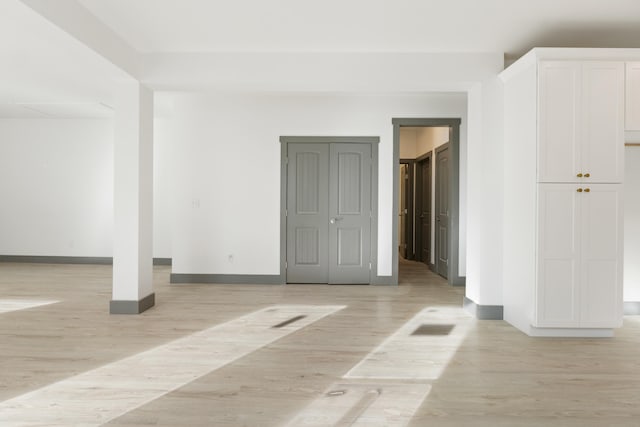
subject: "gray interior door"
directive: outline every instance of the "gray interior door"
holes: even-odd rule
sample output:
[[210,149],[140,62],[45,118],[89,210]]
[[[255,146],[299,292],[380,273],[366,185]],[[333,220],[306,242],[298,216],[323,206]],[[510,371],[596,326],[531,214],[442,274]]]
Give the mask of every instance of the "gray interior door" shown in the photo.
[[399,218],[399,229],[398,233],[399,239],[399,252],[401,257],[407,259],[408,257],[408,241],[407,237],[408,225],[408,196],[407,192],[409,187],[408,182],[408,164],[400,164],[400,193],[399,210],[398,214]]
[[416,199],[416,203],[418,208],[417,217],[417,226],[419,230],[419,244],[418,260],[428,265],[431,263],[431,221],[432,217],[431,213],[432,205],[432,185],[431,158],[427,157],[419,162],[417,166],[419,172],[417,177],[418,181]]
[[371,145],[366,144],[334,143],[330,145],[329,212],[329,283],[336,284],[370,284],[371,218],[371,191],[372,161]]
[[435,247],[435,266],[436,272],[446,278],[448,277],[449,249],[449,215],[450,211],[449,198],[450,173],[449,148],[449,144],[446,144],[436,149],[436,168],[435,191],[436,200],[435,209],[436,224]]
[[371,193],[372,171],[371,144],[334,143],[289,143],[287,149],[287,257],[286,283],[370,284],[371,238]]
[[287,283],[328,283],[329,278],[328,265],[328,257],[329,207],[328,196],[329,148],[328,144],[296,143],[288,144],[287,187]]

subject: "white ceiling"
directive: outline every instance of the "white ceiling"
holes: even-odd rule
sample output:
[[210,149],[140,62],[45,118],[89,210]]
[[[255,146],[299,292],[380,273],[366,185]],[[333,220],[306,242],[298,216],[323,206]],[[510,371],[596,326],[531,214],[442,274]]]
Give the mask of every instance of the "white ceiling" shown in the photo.
[[640,1],[636,0],[327,0],[320,1],[280,0],[77,0],[140,52],[319,51],[353,51],[396,52],[418,51],[501,52],[510,57],[518,57],[533,47],[640,47]]
[[18,1],[12,0],[0,0],[0,117],[19,118],[42,117],[104,117],[111,114],[108,106],[113,105],[113,90],[115,78],[122,74],[119,70],[72,37],[51,24]]
[[[322,0],[57,0],[56,10],[61,11],[66,7],[84,7],[139,53],[302,52],[492,52],[515,58],[535,46],[598,47],[640,47],[640,0]],[[0,0],[0,117],[105,117],[111,114],[109,106],[113,105],[114,81],[122,76],[122,71],[18,0]]]

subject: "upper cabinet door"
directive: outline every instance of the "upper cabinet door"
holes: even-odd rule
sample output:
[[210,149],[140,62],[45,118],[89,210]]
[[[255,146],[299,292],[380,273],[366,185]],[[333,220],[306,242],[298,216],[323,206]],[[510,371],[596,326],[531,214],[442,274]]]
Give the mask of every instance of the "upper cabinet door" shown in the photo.
[[577,183],[599,182],[604,183],[621,183],[623,178],[624,148],[624,66],[623,62],[593,61],[543,61],[539,63],[538,73],[539,84],[538,101],[539,132],[538,137],[538,181],[552,183],[572,182]]
[[640,62],[630,62],[626,64],[626,130],[633,131],[640,131]]
[[603,62],[584,62],[582,66],[582,125],[580,147],[581,145],[581,168],[579,172],[583,174],[582,182],[615,183],[623,182],[624,164],[624,101],[625,97],[624,62]]
[[580,163],[580,155],[579,144],[580,118],[581,66],[580,62],[566,61],[544,61],[539,64],[538,73],[539,82],[538,103],[539,130],[538,139],[538,182],[575,182]]

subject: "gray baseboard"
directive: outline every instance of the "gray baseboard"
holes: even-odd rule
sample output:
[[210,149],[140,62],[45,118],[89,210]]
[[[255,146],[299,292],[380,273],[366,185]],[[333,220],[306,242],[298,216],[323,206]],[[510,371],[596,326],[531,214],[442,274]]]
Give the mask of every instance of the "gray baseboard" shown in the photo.
[[192,274],[172,273],[170,276],[170,283],[174,283],[178,284],[183,283],[201,283],[224,284],[267,284],[271,285],[276,284],[285,284],[285,279],[280,275],[259,275],[227,274]]
[[[105,265],[113,265],[113,257],[90,257],[68,256],[35,256],[13,255],[0,255],[0,262],[27,263],[67,264],[82,264]],[[170,258],[153,258],[153,265],[172,265],[172,259]]]
[[636,301],[632,301],[628,302],[624,302],[624,315],[640,315],[640,302]]
[[375,275],[371,277],[371,285],[382,286],[398,286],[398,283],[393,281],[393,276],[381,276]]
[[466,277],[464,276],[458,276],[453,278],[452,283],[453,286],[466,286]]
[[483,305],[477,304],[472,300],[464,296],[463,304],[463,308],[478,319],[483,320],[503,320],[503,306],[499,305]]
[[[280,284],[286,284],[286,279],[280,275],[260,275],[228,274],[195,274],[173,273],[170,276],[170,283],[175,284],[265,284],[269,285]],[[371,285],[392,286],[397,286],[397,283],[392,283],[392,276],[374,276],[371,280]]]
[[12,255],[0,255],[0,262],[27,263],[67,264],[92,264],[107,265],[112,264],[112,257],[90,257],[68,256],[34,256]]
[[139,314],[147,310],[155,305],[155,293],[151,293],[151,294],[144,298],[138,301],[134,301],[114,300],[110,301],[110,314]]

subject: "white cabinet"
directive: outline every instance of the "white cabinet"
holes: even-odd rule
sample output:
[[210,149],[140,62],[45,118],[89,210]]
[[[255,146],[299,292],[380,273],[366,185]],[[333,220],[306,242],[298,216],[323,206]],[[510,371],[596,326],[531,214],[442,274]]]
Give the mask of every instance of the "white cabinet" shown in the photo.
[[626,62],[626,124],[625,128],[629,131],[640,131],[640,62]]
[[535,316],[531,325],[538,327],[587,328],[611,328],[621,326],[622,314],[622,184],[540,184],[538,190],[538,262]]
[[625,70],[623,62],[600,61],[542,61],[538,66],[538,79],[539,151],[538,182],[622,182],[624,161],[624,126]]
[[505,139],[504,143],[505,175],[504,189],[503,286],[504,319],[529,335],[544,336],[610,336],[622,321],[622,268],[623,252],[622,185],[624,174],[625,89],[625,61],[598,60],[594,57],[567,60],[559,59],[557,51],[534,50],[500,74],[504,83]]

